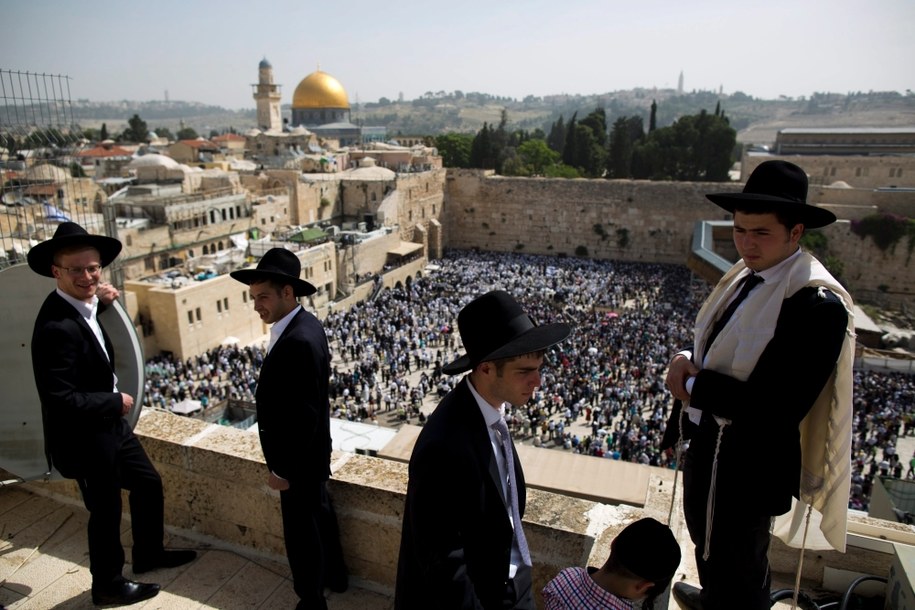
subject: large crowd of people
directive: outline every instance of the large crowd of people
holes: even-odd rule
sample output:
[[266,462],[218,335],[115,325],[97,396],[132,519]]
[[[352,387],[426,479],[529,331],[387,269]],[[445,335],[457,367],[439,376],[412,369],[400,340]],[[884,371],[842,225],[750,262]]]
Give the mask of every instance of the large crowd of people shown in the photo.
[[[664,372],[673,353],[691,346],[694,318],[709,288],[683,266],[502,253],[455,251],[436,261],[436,269],[347,309],[330,311],[323,321],[334,356],[330,396],[335,417],[392,426],[402,422],[423,423],[436,402],[459,380],[442,374],[441,367],[463,353],[455,323],[458,311],[473,297],[496,288],[510,292],[539,323],[565,322],[574,327],[571,337],[547,353],[542,386],[529,403],[506,414],[516,439],[538,446],[656,466],[675,467],[673,456],[658,449],[672,399],[664,384]],[[855,372],[854,471],[850,501],[851,507],[866,509],[875,475],[915,478],[914,465],[894,450],[899,436],[915,434],[915,376],[864,370]],[[168,409],[184,399],[200,400],[204,405],[229,399],[252,402],[264,345],[218,347],[184,362],[160,355],[148,361],[144,405]]]

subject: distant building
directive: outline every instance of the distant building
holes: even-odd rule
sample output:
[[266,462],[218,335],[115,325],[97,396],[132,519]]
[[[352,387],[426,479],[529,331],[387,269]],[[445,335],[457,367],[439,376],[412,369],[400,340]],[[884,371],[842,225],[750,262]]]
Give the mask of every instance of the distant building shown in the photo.
[[842,128],[786,128],[777,132],[773,153],[779,155],[858,155],[915,154],[915,127],[893,128],[844,127]]
[[295,89],[292,104],[292,126],[302,126],[322,138],[336,141],[341,147],[360,143],[361,131],[359,126],[352,123],[350,117],[350,106],[346,92],[339,81],[327,73],[318,70],[303,79]]
[[120,177],[124,166],[132,160],[133,152],[117,145],[109,139],[94,147],[77,152],[76,156],[80,165],[87,175],[91,175],[99,179],[107,177]]
[[180,140],[169,146],[168,153],[174,160],[180,163],[189,163],[208,162],[214,160],[214,155],[218,155],[220,151],[219,147],[214,143],[204,139],[195,139],[193,140]]
[[234,156],[242,159],[246,151],[246,137],[232,133],[223,135],[217,136],[211,139],[212,143],[219,147],[220,152],[226,156]]
[[272,66],[265,57],[259,64],[259,74],[258,83],[251,86],[255,87],[253,96],[256,101],[257,111],[257,128],[264,131],[280,131],[282,127],[282,121],[280,104],[281,96],[278,85],[274,83]]

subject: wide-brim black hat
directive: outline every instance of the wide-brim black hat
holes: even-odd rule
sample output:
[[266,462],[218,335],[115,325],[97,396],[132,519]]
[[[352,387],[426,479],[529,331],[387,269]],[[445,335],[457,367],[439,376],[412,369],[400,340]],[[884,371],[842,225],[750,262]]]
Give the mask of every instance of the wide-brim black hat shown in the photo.
[[836,221],[836,216],[828,210],[807,203],[808,179],[803,169],[789,162],[778,160],[771,160],[762,163],[753,170],[741,193],[715,193],[705,195],[710,201],[732,213],[738,208],[749,211],[756,207],[761,209],[780,208],[799,216],[805,228],[820,228]]
[[612,542],[612,553],[617,561],[636,576],[656,584],[664,586],[671,581],[681,560],[681,553],[679,545],[670,528],[651,517],[635,521],[622,530]]
[[238,270],[230,272],[231,277],[247,285],[264,280],[271,280],[290,284],[293,288],[294,296],[307,296],[316,293],[316,287],[307,281],[300,279],[301,264],[297,256],[291,251],[281,248],[272,248],[265,253],[255,268]]
[[42,242],[31,248],[27,254],[27,261],[31,269],[41,275],[48,277],[54,277],[51,268],[54,263],[54,258],[57,252],[66,247],[81,246],[88,246],[96,249],[100,255],[100,263],[102,267],[107,267],[118,255],[122,248],[121,242],[117,239],[102,235],[89,234],[80,224],[72,222],[64,222],[59,225],[51,239]]
[[463,308],[458,315],[458,326],[466,354],[441,369],[445,374],[452,375],[473,369],[478,363],[517,356],[543,350],[565,339],[571,332],[571,327],[564,323],[554,323],[538,326],[524,311],[511,295],[501,290],[495,290],[478,297]]

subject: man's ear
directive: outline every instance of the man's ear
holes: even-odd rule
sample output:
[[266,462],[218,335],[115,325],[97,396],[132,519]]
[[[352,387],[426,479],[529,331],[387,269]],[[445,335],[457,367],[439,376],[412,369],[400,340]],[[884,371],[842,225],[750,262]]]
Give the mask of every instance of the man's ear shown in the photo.
[[640,599],[647,596],[650,589],[655,586],[655,583],[645,580],[639,580],[635,587],[636,592],[638,593],[638,597],[635,599]]

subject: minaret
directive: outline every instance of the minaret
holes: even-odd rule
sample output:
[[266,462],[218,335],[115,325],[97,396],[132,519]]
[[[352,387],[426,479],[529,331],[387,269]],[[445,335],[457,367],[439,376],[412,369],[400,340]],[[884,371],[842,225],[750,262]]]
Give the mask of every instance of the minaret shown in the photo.
[[684,83],[684,78],[683,71],[681,70],[678,81],[678,95],[683,95]]
[[280,131],[282,127],[282,122],[280,106],[281,95],[279,89],[279,85],[274,84],[272,66],[265,57],[259,64],[259,83],[251,86],[255,87],[253,96],[257,104],[257,127],[263,131],[272,130]]

